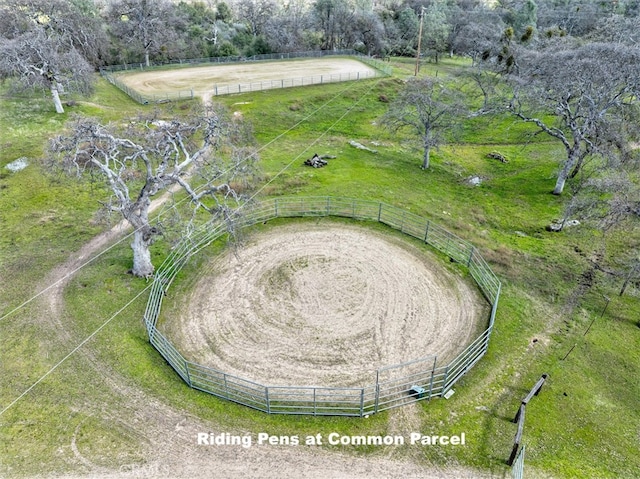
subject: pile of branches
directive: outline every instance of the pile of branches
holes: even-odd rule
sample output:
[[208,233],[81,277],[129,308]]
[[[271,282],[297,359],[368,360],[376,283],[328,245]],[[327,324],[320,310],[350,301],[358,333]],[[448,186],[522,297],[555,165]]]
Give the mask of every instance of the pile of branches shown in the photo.
[[315,155],[311,158],[304,161],[304,165],[311,166],[315,168],[320,168],[326,166],[328,163],[327,159],[332,159],[336,157],[334,156],[330,156],[326,155],[320,156],[317,154],[313,154]]

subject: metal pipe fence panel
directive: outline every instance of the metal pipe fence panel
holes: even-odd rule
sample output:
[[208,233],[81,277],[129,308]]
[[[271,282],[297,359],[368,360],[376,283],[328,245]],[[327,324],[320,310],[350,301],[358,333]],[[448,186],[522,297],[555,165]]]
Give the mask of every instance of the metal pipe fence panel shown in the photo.
[[256,383],[248,380],[227,374],[223,372],[188,362],[189,377],[191,378],[191,387],[201,390],[225,399],[262,410],[268,410],[268,402],[265,386]]
[[476,250],[474,250],[470,258],[469,264],[468,264],[470,273],[489,301],[493,303],[498,293],[500,282],[484,260]]
[[490,336],[491,328],[488,328],[455,359],[448,364],[447,379],[444,387],[445,391],[449,389],[465,374],[474,366],[481,357],[485,354]]
[[143,71],[157,69],[164,69],[171,66],[178,68],[185,66],[220,64],[273,61],[306,58],[318,58],[328,56],[342,56],[355,57],[363,63],[375,69],[375,71],[361,71],[277,80],[268,80],[260,82],[246,83],[240,83],[232,85],[212,85],[211,90],[214,96],[242,93],[280,88],[286,88],[358,80],[391,75],[391,67],[375,59],[363,55],[353,50],[345,50],[333,52],[322,51],[318,52],[300,52],[284,54],[276,54],[258,55],[246,58],[237,57],[182,59],[156,63],[147,67],[142,63],[106,66],[100,69],[100,73],[112,84],[124,92],[139,103],[143,104],[184,100],[195,98],[194,91],[190,90],[157,94],[145,95],[133,89],[117,78],[114,74],[120,72]]
[[363,388],[337,388],[268,386],[269,408],[270,412],[284,414],[290,413],[320,415],[362,415],[362,406]]
[[172,367],[182,378],[185,382],[189,383],[189,377],[185,359],[182,356],[175,348],[170,341],[169,341],[159,332],[156,329],[150,339],[151,343]]
[[492,305],[489,327],[484,331],[455,358],[446,365],[437,365],[437,358],[432,356],[382,368],[376,372],[376,383],[360,388],[300,387],[294,386],[267,386],[187,361],[156,327],[164,295],[176,275],[193,255],[226,233],[223,223],[203,225],[174,249],[156,272],[144,315],[144,319],[151,343],[190,387],[272,414],[294,414],[360,416],[374,413],[444,394],[482,358],[487,349],[495,317],[501,284],[473,245],[418,215],[379,202],[331,197],[286,197],[267,200],[253,205],[240,221],[244,227],[278,217],[339,216],[377,221],[424,241],[467,267],[482,292]]
[[465,364],[465,359],[471,354],[473,354],[473,351],[484,344],[490,336],[491,329],[487,328],[471,343],[455,358],[451,361],[450,361],[448,365],[450,369],[454,368],[461,364]]

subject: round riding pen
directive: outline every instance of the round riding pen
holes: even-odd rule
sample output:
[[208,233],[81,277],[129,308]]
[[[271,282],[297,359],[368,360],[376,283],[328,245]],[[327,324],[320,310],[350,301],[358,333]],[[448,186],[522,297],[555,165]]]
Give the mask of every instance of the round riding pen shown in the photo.
[[[155,274],[144,318],[151,343],[190,387],[269,413],[321,415],[364,416],[417,401],[445,395],[452,387],[486,353],[494,323],[501,284],[474,246],[426,219],[392,206],[378,202],[330,197],[273,198],[257,203],[242,213],[241,227],[247,227],[279,218],[310,217],[339,217],[375,221],[418,239],[466,268],[490,307],[488,325],[455,356],[440,364],[437,357],[425,347],[417,348],[424,353],[410,360],[371,369],[369,383],[355,386],[282,384],[264,384],[259,377],[249,379],[217,368],[215,364],[200,364],[176,347],[168,335],[157,328],[163,300],[178,272],[186,265],[190,258],[227,233],[223,223],[203,226],[175,247]],[[346,285],[338,280],[334,285],[338,288]],[[340,313],[335,310],[328,313]]]

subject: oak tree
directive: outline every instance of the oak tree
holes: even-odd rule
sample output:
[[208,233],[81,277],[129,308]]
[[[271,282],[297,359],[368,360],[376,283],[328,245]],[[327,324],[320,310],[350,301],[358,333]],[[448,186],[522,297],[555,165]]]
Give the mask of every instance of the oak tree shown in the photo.
[[562,143],[566,156],[562,159],[553,193],[559,196],[563,192],[566,182],[577,174],[588,157],[597,154],[607,154],[607,149],[616,148],[625,143],[620,136],[621,129],[614,127],[625,114],[625,110],[637,102],[640,91],[640,49],[620,44],[604,43],[594,43],[576,47],[568,47],[564,42],[543,49],[522,51],[518,56],[517,67],[509,76],[515,91],[508,109],[521,120],[536,125],[541,133],[546,134]]
[[247,129],[239,121],[226,118],[221,110],[208,107],[205,111],[191,113],[187,119],[164,119],[156,115],[131,121],[124,127],[117,124],[104,125],[94,119],[78,118],[70,126],[69,134],[53,138],[49,148],[49,167],[62,169],[70,174],[104,182],[111,196],[102,203],[107,213],[117,212],[134,227],[132,246],[133,253],[132,274],[142,277],[150,277],[154,271],[149,248],[163,230],[149,219],[152,199],[173,188],[179,188],[187,195],[191,206],[185,225],[187,231],[194,225],[199,211],[205,211],[211,219],[223,219],[233,226],[233,206],[244,201],[240,189],[248,191],[257,158],[255,151],[247,145]]
[[428,169],[430,164],[430,155],[432,148],[436,147],[444,141],[444,131],[450,131],[460,117],[464,115],[465,108],[460,99],[460,92],[451,90],[435,78],[423,77],[410,79],[398,96],[392,103],[382,119],[382,124],[393,131],[408,128],[421,139],[423,151],[422,169]]
[[60,97],[63,92],[74,91],[87,94],[92,88],[94,66],[101,62],[103,33],[97,24],[95,18],[75,9],[74,4],[60,0],[47,1],[41,0],[6,0],[0,4],[0,80],[15,80],[21,88],[44,88],[50,92],[57,112],[62,114],[64,110]]

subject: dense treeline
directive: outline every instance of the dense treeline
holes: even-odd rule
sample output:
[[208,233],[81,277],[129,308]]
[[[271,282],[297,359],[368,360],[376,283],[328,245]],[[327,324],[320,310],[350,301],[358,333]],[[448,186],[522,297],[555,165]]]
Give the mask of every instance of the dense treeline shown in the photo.
[[33,28],[33,23],[48,27],[49,31],[63,31],[72,39],[67,45],[75,47],[93,67],[108,64],[136,62],[158,62],[181,58],[224,56],[251,56],[256,54],[324,49],[355,49],[367,55],[416,55],[419,26],[423,24],[422,51],[435,59],[442,53],[462,55],[478,58],[489,53],[500,41],[508,28],[518,40],[533,42],[539,39],[565,36],[604,41],[638,41],[640,0],[599,1],[591,0],[500,0],[493,2],[482,0],[214,0],[194,1],[145,0],[1,0],[3,14],[0,23],[0,38],[10,40]]
[[[442,141],[442,133],[472,115],[509,114],[536,127],[538,133],[562,144],[565,154],[560,160],[553,194],[571,196],[563,222],[572,216],[588,219],[606,236],[615,230],[632,231],[640,217],[640,191],[637,180],[640,157],[640,46],[640,0],[306,0],[217,0],[195,1],[145,0],[0,0],[0,79],[17,88],[43,88],[50,91],[58,113],[64,112],[60,94],[69,91],[90,92],[96,69],[105,64],[163,62],[176,59],[224,56],[249,56],[266,53],[317,50],[354,49],[370,56],[414,56],[419,49],[436,62],[442,54],[471,57],[473,67],[466,69],[462,79],[452,79],[444,86],[437,82],[410,82],[392,105],[384,121],[392,128],[413,127],[424,148],[423,169],[429,168],[430,149]],[[638,275],[640,261],[637,246],[629,249],[624,268],[607,272],[629,279]]]

